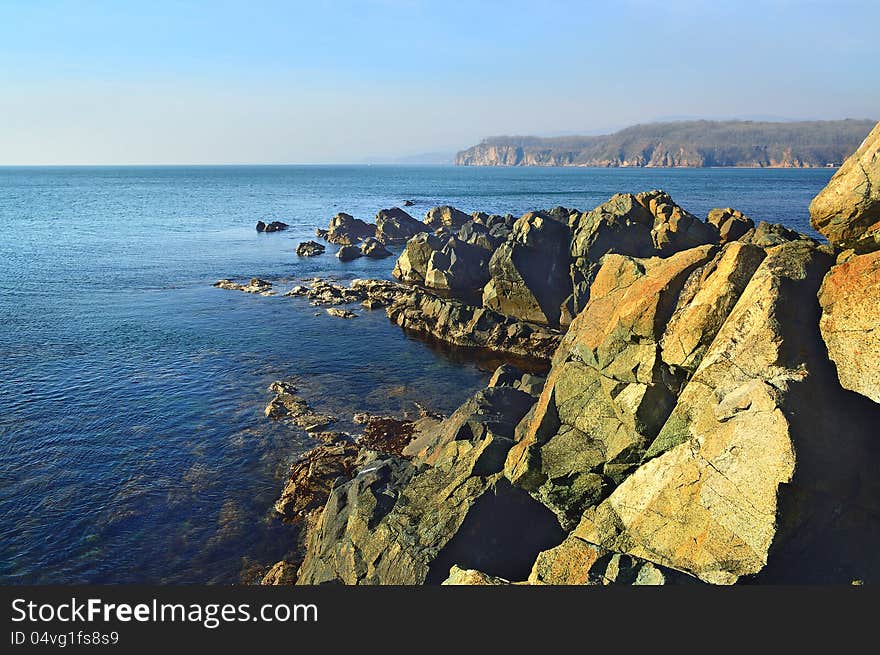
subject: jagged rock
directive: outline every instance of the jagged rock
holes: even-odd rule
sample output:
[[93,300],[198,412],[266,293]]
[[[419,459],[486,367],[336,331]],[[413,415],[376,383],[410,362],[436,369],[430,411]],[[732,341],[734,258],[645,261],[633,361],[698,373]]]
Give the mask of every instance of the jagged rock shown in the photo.
[[511,583],[503,578],[488,575],[480,571],[472,569],[463,569],[455,565],[450,570],[448,578],[441,583],[443,585],[464,585],[475,586],[506,585]]
[[869,243],[869,249],[880,248],[880,123],[870,133],[853,155],[847,159],[825,187],[810,203],[811,225],[836,246],[846,248],[852,247],[864,240]]
[[398,259],[392,272],[394,277],[404,282],[412,284],[424,284],[429,262],[433,254],[442,248],[444,242],[438,237],[429,233],[420,233],[407,241],[406,246]]
[[261,580],[260,585],[279,586],[292,585],[296,582],[298,565],[299,564],[282,560],[273,565]]
[[228,279],[223,279],[216,282],[211,286],[227,290],[237,290],[247,293],[251,293],[263,295],[273,295],[272,286],[271,282],[257,278],[251,278],[247,284],[240,284]]
[[348,480],[353,476],[356,469],[359,447],[349,442],[338,442],[326,445],[321,445],[309,451],[292,466],[282,493],[274,507],[284,520],[295,523],[306,520],[312,512],[322,509],[338,479]]
[[[352,480],[333,488],[321,518],[309,532],[306,554],[299,575],[299,585],[338,581],[348,584],[414,584],[443,582],[454,563],[465,569],[478,569],[493,577],[524,578],[536,553],[561,540],[561,532],[548,511],[500,478],[505,447],[512,443],[512,433],[501,433],[512,421],[483,425],[478,434],[448,441],[444,447],[431,449],[437,465],[391,457],[374,460],[360,470]],[[520,393],[510,389],[494,389],[492,395]],[[438,435],[448,435],[452,429],[444,423],[438,429]],[[522,525],[531,526],[527,532],[522,532]]]
[[340,247],[336,255],[339,260],[343,262],[348,262],[361,257],[363,254],[360,248],[354,245],[345,245]]
[[334,317],[348,319],[357,317],[357,315],[354,311],[340,309],[332,307],[325,309],[327,314]]
[[484,225],[471,219],[461,227],[458,234],[458,238],[462,241],[469,244],[477,246],[486,250],[492,252],[504,241],[507,235],[503,237],[496,236],[490,233],[490,229]]
[[377,214],[375,236],[380,242],[386,245],[393,244],[402,244],[412,237],[421,232],[429,231],[430,228],[401,209],[396,207],[394,208],[380,210]]
[[717,208],[710,211],[707,218],[707,223],[714,226],[718,230],[720,241],[722,244],[739,239],[755,227],[754,221],[750,218],[738,210],[727,208]]
[[506,476],[556,512],[564,526],[573,527],[586,507],[596,504],[641,461],[641,457],[666,420],[684,380],[681,373],[665,365],[661,357],[660,339],[690,275],[712,259],[714,246],[702,246],[665,258],[638,259],[607,254],[593,284],[589,304],[571,325],[553,359],[553,366],[531,418],[524,424],[521,438],[511,451],[505,469]]
[[406,207],[413,206],[416,204],[415,201],[408,199],[406,200],[404,200],[402,204]]
[[495,251],[489,263],[489,271],[491,278],[483,290],[483,302],[484,306],[525,321],[554,326],[559,324],[560,307],[564,299],[571,294],[571,281],[569,275],[569,254],[571,235],[568,227],[540,212],[529,212],[516,221],[510,240],[504,243]]
[[474,307],[454,299],[442,298],[425,291],[414,289],[395,298],[386,310],[388,317],[399,326],[418,332],[431,335],[440,340],[459,346],[482,348],[540,359],[550,359],[561,338],[556,330],[527,323],[483,307]]
[[297,246],[296,253],[299,256],[305,256],[309,257],[323,254],[325,251],[325,247],[321,244],[314,241],[307,241],[301,243]]
[[588,509],[573,534],[589,542],[695,575],[706,582],[727,584],[758,573],[767,581],[839,580],[878,574],[878,485],[866,462],[877,456],[876,425],[880,412],[876,404],[840,389],[818,334],[818,305],[814,300],[820,281],[832,262],[829,253],[805,241],[794,241],[770,250],[721,328],[647,454],[646,461],[597,507]]
[[268,233],[280,231],[287,229],[289,227],[286,223],[279,221],[274,221],[267,223],[259,220],[256,224],[256,232],[264,232]]
[[351,245],[368,238],[376,235],[377,226],[367,223],[348,214],[343,212],[335,215],[331,220],[327,231],[324,237],[327,241],[340,245]]
[[694,271],[686,282],[678,301],[677,307],[667,324],[660,342],[662,361],[672,369],[683,369],[692,373],[700,362],[703,356],[766,254],[763,249],[753,245],[731,242],[722,249],[709,264]]
[[429,288],[454,292],[470,292],[481,289],[489,279],[488,266],[489,255],[485,249],[462,242],[452,235],[441,248],[431,254],[425,274],[424,285]]
[[441,228],[445,228],[458,229],[472,218],[467,214],[451,206],[445,205],[432,208],[425,215],[424,223],[432,229]]
[[533,396],[539,396],[542,389],[546,378],[522,372],[519,368],[510,364],[502,364],[494,372],[487,386],[490,387],[509,387],[520,390]]
[[563,324],[568,324],[587,304],[592,280],[598,270],[601,258],[610,252],[640,258],[657,255],[666,257],[685,249],[718,242],[718,233],[714,226],[704,223],[674,203],[666,192],[655,190],[638,194],[618,194],[588,213],[571,215],[570,220],[573,236],[571,246],[571,271],[572,295],[565,300],[561,315]]
[[384,245],[375,238],[370,237],[365,240],[361,246],[361,251],[364,256],[377,259],[391,256],[392,254]]
[[528,579],[529,585],[660,585],[696,582],[693,578],[672,570],[657,566],[645,560],[620,553],[613,553],[570,534],[559,546],[539,554]]
[[819,243],[807,236],[790,229],[780,224],[770,223],[761,221],[754,230],[750,230],[738,240],[743,242],[767,248],[784,244],[793,241],[805,241],[816,244]]
[[835,363],[839,380],[843,387],[861,394],[880,404],[880,250],[870,253],[854,256],[832,268],[824,280],[819,293],[819,300],[822,310],[820,325],[822,336],[828,349],[829,356]]

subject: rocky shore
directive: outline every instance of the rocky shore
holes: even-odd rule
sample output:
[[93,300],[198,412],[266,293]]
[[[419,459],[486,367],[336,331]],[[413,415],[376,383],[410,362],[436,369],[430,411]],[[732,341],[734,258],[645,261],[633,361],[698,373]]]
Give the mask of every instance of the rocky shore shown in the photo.
[[[447,419],[428,417],[404,426],[391,420],[368,435],[332,437],[293,466],[277,513],[306,525],[300,558],[276,564],[263,580],[267,584],[500,584],[843,583],[880,581],[880,432],[880,125],[811,204],[813,224],[828,240],[826,244],[778,225],[755,222],[731,207],[711,211],[705,221],[687,212],[662,191],[617,195],[587,213],[560,207],[514,218],[435,207],[416,228],[401,209],[382,211],[372,225],[340,213],[323,236],[329,241],[355,247],[368,239],[405,244],[392,273],[400,282],[355,279],[347,288],[317,279],[286,292],[317,305],[384,308],[391,322],[454,344],[550,360],[546,380],[506,366]],[[269,286],[221,281],[220,286],[265,294]],[[281,398],[280,406],[297,417],[310,415],[301,404]]]

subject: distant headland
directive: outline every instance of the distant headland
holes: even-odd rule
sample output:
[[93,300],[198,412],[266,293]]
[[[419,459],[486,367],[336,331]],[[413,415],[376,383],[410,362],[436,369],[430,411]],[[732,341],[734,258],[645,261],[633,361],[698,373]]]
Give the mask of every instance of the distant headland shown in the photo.
[[492,136],[457,154],[453,163],[468,166],[578,166],[601,167],[764,167],[797,168],[836,167],[855,151],[874,125],[876,121],[847,119],[832,121],[773,122],[741,121],[691,121],[663,122],[635,125],[609,135],[549,137],[521,136]]

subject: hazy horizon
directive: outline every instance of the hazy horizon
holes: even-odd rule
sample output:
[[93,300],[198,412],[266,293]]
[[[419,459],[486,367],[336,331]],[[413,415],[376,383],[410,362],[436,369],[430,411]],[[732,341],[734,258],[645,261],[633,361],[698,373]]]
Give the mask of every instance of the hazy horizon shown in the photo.
[[160,165],[384,163],[459,151],[489,136],[505,134],[548,136],[609,133],[632,124],[677,119],[827,120],[880,117],[880,88],[869,84],[880,50],[874,31],[880,20],[879,3],[776,0],[766,3],[628,0],[598,7],[572,2],[483,2],[474,7],[413,0],[319,3],[257,1],[116,3],[105,0],[6,1],[0,10],[0,165]]

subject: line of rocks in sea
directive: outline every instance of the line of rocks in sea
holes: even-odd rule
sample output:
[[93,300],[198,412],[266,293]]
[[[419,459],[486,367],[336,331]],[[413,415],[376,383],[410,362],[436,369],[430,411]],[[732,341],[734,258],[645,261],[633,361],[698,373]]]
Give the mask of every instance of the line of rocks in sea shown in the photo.
[[[460,344],[482,333],[499,335],[507,319],[562,338],[533,354],[553,356],[546,382],[525,384],[522,374],[505,367],[448,418],[412,432],[412,441],[396,453],[359,449],[356,465],[336,478],[309,525],[300,559],[278,563],[265,582],[373,584],[620,584],[880,581],[880,330],[880,124],[810,205],[813,226],[829,240],[825,244],[778,225],[755,222],[732,208],[713,210],[704,221],[687,212],[662,191],[618,195],[587,213],[562,208],[529,213],[517,219],[436,208],[407,241],[393,272],[401,282],[381,300],[393,321]],[[380,238],[377,225],[342,234],[349,219],[332,221],[326,239]],[[531,344],[514,329],[503,331],[521,347]],[[497,336],[482,347],[512,348]]]

